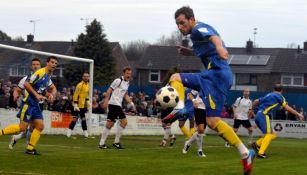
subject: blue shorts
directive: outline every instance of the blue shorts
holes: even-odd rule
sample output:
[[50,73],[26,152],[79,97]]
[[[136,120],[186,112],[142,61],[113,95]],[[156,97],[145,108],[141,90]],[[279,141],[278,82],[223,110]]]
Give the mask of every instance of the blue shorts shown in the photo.
[[230,68],[226,67],[221,69],[213,69],[205,70],[199,73],[180,73],[181,80],[184,86],[198,91],[202,94],[202,99],[206,106],[206,113],[207,117],[212,117],[221,116],[222,111],[226,100],[227,95],[232,85],[232,73]]
[[270,120],[268,115],[263,114],[263,113],[264,112],[261,111],[257,112],[255,119],[255,122],[259,129],[265,134],[269,133],[273,133],[272,124]]
[[42,111],[41,110],[38,104],[36,105],[30,105],[26,103],[22,102],[20,108],[19,113],[18,111],[17,117],[20,118],[20,121],[23,121],[28,123],[33,120],[38,119],[43,119]]

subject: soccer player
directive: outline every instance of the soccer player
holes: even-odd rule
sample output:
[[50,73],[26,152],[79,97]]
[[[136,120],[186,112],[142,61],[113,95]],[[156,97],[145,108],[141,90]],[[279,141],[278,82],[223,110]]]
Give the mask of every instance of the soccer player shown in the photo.
[[[160,142],[160,146],[165,147],[167,143],[168,140],[170,140],[170,146],[173,146],[176,140],[176,136],[171,134],[171,129],[172,121],[164,122],[163,123],[163,118],[165,118],[172,110],[172,108],[168,108],[166,109],[161,109],[162,128],[163,128],[164,133],[162,141]],[[171,139],[170,137],[171,135]]]
[[170,85],[176,89],[179,95],[179,102],[172,112],[163,120],[169,120],[176,117],[176,116],[184,111],[184,86],[196,90],[202,94],[203,94],[203,100],[206,106],[206,121],[208,126],[212,129],[218,132],[218,134],[231,144],[235,146],[241,155],[245,175],[250,174],[252,167],[255,154],[253,150],[248,150],[230,126],[222,120],[220,118],[221,113],[228,93],[232,85],[232,73],[227,62],[229,55],[221,38],[217,31],[212,26],[195,20],[193,10],[189,7],[185,6],[175,11],[175,20],[178,28],[183,35],[189,35],[193,43],[193,49],[181,46],[177,46],[179,53],[187,56],[195,54],[200,58],[206,69],[198,73],[177,73],[172,75],[170,81]]
[[[14,91],[13,93],[13,97],[14,101],[16,101],[22,96],[24,96],[25,92],[24,84],[27,78],[31,76],[34,72],[41,68],[41,63],[39,59],[37,58],[33,58],[31,61],[31,73],[28,75],[22,78],[19,82],[17,87]],[[29,127],[25,132],[22,132],[16,135],[13,135],[11,140],[9,144],[9,149],[13,149],[13,148],[17,142],[19,140],[26,137],[26,136],[30,136],[33,128]],[[22,108],[23,104],[22,101],[20,106],[21,108],[20,111]]]
[[[35,148],[35,146],[39,139],[42,131],[44,128],[43,117],[42,112],[38,104],[46,99],[51,103],[54,99],[55,95],[57,91],[55,86],[51,80],[51,76],[52,72],[56,69],[57,63],[57,58],[53,56],[47,57],[47,65],[44,67],[38,70],[33,74],[25,80],[24,86],[26,90],[25,96],[23,100],[23,106],[21,110],[20,110],[18,114],[20,117],[20,124],[12,124],[1,130],[0,135],[14,134],[19,132],[24,131],[28,128],[29,123],[33,123],[34,128],[30,138],[30,140],[25,153],[33,155],[39,155]],[[45,96],[42,94],[45,93]],[[49,92],[45,91],[48,90]]]
[[132,69],[129,67],[125,67],[123,70],[123,76],[120,77],[115,79],[110,86],[107,91],[105,96],[105,100],[103,104],[103,107],[106,111],[108,108],[107,121],[102,133],[101,138],[99,145],[100,150],[101,149],[106,149],[108,148],[105,142],[111,129],[118,118],[120,122],[117,126],[117,130],[113,146],[118,149],[124,149],[120,142],[120,138],[127,124],[127,119],[125,114],[123,111],[122,106],[123,98],[128,103],[132,105],[133,111],[136,111],[135,106],[128,94],[129,82],[130,78],[132,74]]
[[283,106],[285,110],[297,116],[300,120],[304,120],[304,116],[299,113],[287,104],[286,100],[282,95],[283,90],[281,85],[277,83],[274,87],[274,91],[265,95],[265,96],[255,100],[253,103],[253,108],[257,107],[258,110],[255,118],[255,122],[258,127],[263,133],[264,134],[262,138],[258,139],[255,143],[252,144],[253,149],[258,153],[257,156],[259,158],[267,158],[265,152],[267,149],[271,141],[277,137],[277,134],[273,131],[271,123],[268,114],[269,113],[274,109],[280,107],[278,106]]
[[[245,88],[243,91],[243,96],[237,98],[233,106],[234,119],[234,123],[233,128],[235,132],[237,132],[241,124],[242,125],[248,130],[249,137],[249,139],[248,143],[251,144],[252,142],[252,135],[253,131],[252,126],[249,120],[252,116],[252,102],[249,98],[250,92],[248,88]],[[225,145],[226,147],[230,147],[229,143],[227,141]]]
[[73,95],[73,103],[74,111],[73,113],[74,117],[69,126],[69,128],[67,132],[67,136],[68,138],[71,137],[71,133],[74,128],[79,117],[81,118],[81,124],[84,134],[85,138],[88,138],[88,134],[86,120],[85,114],[87,111],[87,109],[91,107],[91,104],[89,100],[89,74],[87,73],[83,73],[82,80],[82,81],[78,83],[75,89],[75,91]]
[[[184,99],[185,108],[186,112],[183,114],[182,118],[178,119],[179,123],[179,127],[184,135],[185,135],[187,139],[190,139],[195,132],[194,123],[195,123],[194,118],[194,108],[193,104],[192,99],[194,99],[193,95],[191,92],[192,90],[188,88],[186,88],[185,91],[185,101]],[[188,118],[189,122],[189,132],[185,126],[185,122],[186,122]]]
[[206,115],[206,110],[205,105],[202,100],[199,93],[197,91],[193,90],[191,91],[191,95],[189,96],[193,102],[195,119],[195,122],[197,126],[197,130],[188,141],[186,141],[183,150],[182,148],[182,153],[185,154],[187,154],[188,150],[193,142],[196,140],[197,146],[198,147],[197,154],[200,157],[206,157],[206,156],[203,152],[202,146],[203,142],[203,138],[206,125],[206,119],[205,121]]

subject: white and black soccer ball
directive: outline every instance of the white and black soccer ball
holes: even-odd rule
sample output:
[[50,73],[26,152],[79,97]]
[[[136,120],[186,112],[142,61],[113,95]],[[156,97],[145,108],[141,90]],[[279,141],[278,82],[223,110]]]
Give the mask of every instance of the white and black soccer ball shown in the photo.
[[179,100],[179,97],[177,92],[174,88],[169,86],[165,86],[158,90],[158,92],[156,94],[156,104],[157,106],[162,108],[163,109],[172,108],[176,106]]

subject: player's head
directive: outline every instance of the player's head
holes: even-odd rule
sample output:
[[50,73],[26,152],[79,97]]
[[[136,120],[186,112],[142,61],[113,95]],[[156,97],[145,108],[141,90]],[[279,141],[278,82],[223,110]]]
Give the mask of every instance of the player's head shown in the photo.
[[250,92],[249,88],[245,88],[243,91],[243,96],[245,97],[249,97],[250,93]]
[[88,82],[89,80],[89,73],[85,73],[87,72],[83,73],[82,79],[84,82]]
[[131,67],[125,67],[123,70],[123,72],[124,80],[128,81],[131,77],[132,73],[132,71]]
[[33,58],[31,61],[31,71],[34,72],[41,68],[41,63],[39,58]]
[[281,84],[275,84],[274,87],[274,91],[281,93],[283,92],[283,89]]
[[57,57],[53,56],[49,56],[47,59],[47,63],[46,67],[49,71],[53,72],[56,68],[58,62],[57,61]]
[[195,19],[193,11],[189,6],[184,6],[180,8],[175,12],[175,18],[177,26],[180,31],[183,35],[187,35],[191,33],[191,31],[195,25]]

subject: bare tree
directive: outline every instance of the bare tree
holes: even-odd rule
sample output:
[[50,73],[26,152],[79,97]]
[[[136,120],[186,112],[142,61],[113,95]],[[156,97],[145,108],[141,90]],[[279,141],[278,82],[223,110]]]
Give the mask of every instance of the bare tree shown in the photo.
[[145,51],[150,44],[147,42],[142,40],[139,40],[135,41],[131,41],[124,44],[123,45],[123,49],[126,56],[129,61],[135,61],[140,59],[145,53]]
[[175,30],[177,31],[173,31],[170,36],[167,36],[163,35],[162,37],[158,38],[156,43],[155,43],[156,45],[169,46],[174,46],[179,44],[179,46],[184,38],[184,36],[179,32],[181,31]]

